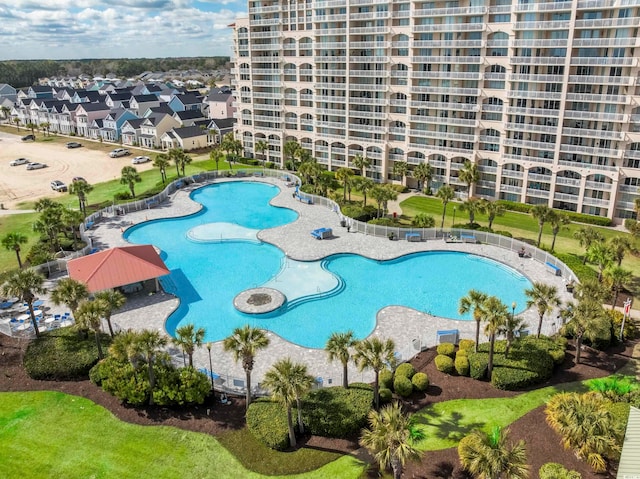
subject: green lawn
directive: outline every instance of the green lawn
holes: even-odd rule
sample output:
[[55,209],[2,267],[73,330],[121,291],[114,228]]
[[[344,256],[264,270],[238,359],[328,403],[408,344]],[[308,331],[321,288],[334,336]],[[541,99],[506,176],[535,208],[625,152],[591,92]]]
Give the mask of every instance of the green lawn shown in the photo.
[[[359,478],[366,465],[350,456],[345,456],[309,473],[283,476],[265,476],[248,470],[212,436],[162,426],[139,426],[120,421],[103,408],[86,399],[55,392],[6,393],[0,393],[0,449],[2,453],[0,464],[0,477],[27,477],[31,479],[56,477],[134,479],[145,477],[157,479],[183,477],[196,478],[250,478],[275,477],[319,479],[340,478]],[[297,458],[293,455],[276,452],[279,462],[295,461],[304,463],[304,456]]]

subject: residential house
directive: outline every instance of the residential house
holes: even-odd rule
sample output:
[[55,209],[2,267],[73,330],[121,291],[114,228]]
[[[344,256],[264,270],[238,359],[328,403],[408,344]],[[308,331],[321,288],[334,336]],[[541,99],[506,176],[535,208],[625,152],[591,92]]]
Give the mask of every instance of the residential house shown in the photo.
[[173,117],[179,122],[182,127],[192,126],[199,120],[204,120],[205,118],[204,114],[199,110],[186,110],[180,111],[174,113]]
[[206,148],[209,144],[208,131],[198,126],[189,126],[187,127],[179,127],[166,132],[161,138],[161,145],[163,150],[167,150],[175,148],[180,148],[186,151],[202,148]]
[[221,119],[230,118],[234,116],[235,109],[232,104],[235,100],[230,90],[216,89],[210,92],[206,97],[205,102],[208,106],[208,118],[213,119]]
[[198,110],[202,111],[203,108],[202,97],[198,95],[191,93],[187,93],[183,94],[177,94],[173,95],[171,99],[168,103],[171,108],[175,111],[194,110]]
[[92,103],[105,101],[104,100],[105,97],[95,90],[77,90],[71,100],[72,102],[77,103]]
[[104,125],[103,119],[98,119],[93,120],[88,127],[85,136],[92,139],[97,140],[101,138],[101,131]]
[[137,116],[142,116],[150,108],[156,107],[160,105],[160,101],[156,95],[152,94],[141,94],[137,95],[133,95],[130,100],[129,107]]
[[112,109],[109,113],[103,120],[103,124],[100,132],[100,136],[104,141],[113,142],[119,141],[121,134],[121,128],[125,121],[135,119],[138,117],[131,111],[120,108],[118,109]]
[[164,113],[153,113],[146,117],[140,126],[139,142],[139,146],[149,148],[155,148],[159,146],[162,137],[165,133],[173,128],[179,127],[179,123],[171,115]]
[[105,102],[111,109],[122,108],[130,108],[131,92],[108,92],[106,95]]
[[9,84],[0,83],[0,100],[7,99],[14,103],[17,101],[17,90]]
[[27,94],[29,98],[53,98],[53,91],[51,86],[45,86],[36,85],[28,87]]
[[75,120],[76,118],[76,131],[79,136],[88,136],[89,128],[95,119],[104,119],[109,114],[110,110],[109,106],[105,103],[80,103],[76,111]]
[[214,119],[210,120],[207,128],[212,139],[211,144],[220,144],[222,139],[225,135],[229,133],[233,133],[233,128],[236,121],[235,118],[227,118],[223,119]]
[[77,134],[76,119],[76,115],[81,103],[71,103],[62,105],[61,111],[57,114],[58,118],[59,132],[63,134]]
[[136,146],[140,144],[141,125],[144,121],[144,118],[133,118],[125,121],[122,125],[121,129],[121,133],[122,143],[126,145]]
[[167,114],[173,116],[175,112],[171,109],[167,103],[161,103],[159,106],[150,108],[141,116],[143,117],[147,117],[155,113],[160,113]]

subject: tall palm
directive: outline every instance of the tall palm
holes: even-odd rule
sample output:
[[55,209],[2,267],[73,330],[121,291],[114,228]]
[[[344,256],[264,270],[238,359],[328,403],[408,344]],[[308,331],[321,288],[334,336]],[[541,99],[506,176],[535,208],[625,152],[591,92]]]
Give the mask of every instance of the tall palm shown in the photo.
[[506,336],[505,358],[509,356],[509,352],[514,341],[517,333],[522,333],[525,327],[525,319],[515,315],[515,303],[513,304],[512,312],[506,316],[503,324],[498,329],[498,333]]
[[21,250],[21,245],[25,244],[29,241],[27,237],[21,233],[17,232],[11,232],[2,237],[2,244],[6,250],[12,250],[15,252],[19,268],[22,269],[22,263],[20,254]]
[[249,324],[243,327],[235,328],[230,336],[225,339],[223,343],[224,350],[233,353],[236,362],[242,359],[242,366],[246,375],[246,408],[251,404],[251,373],[253,369],[256,353],[260,350],[266,348],[269,344],[269,340],[263,330],[251,327]]
[[294,393],[297,406],[298,426],[300,433],[304,435],[305,431],[302,413],[302,397],[308,392],[309,392],[315,383],[313,376],[309,375],[306,364],[296,363],[293,369],[293,379]]
[[482,201],[476,198],[470,198],[460,204],[460,210],[468,212],[470,222],[468,223],[471,228],[475,222],[475,215],[483,211],[484,205]]
[[611,290],[596,278],[585,278],[583,281],[576,285],[574,296],[580,300],[583,299],[590,299],[602,303],[606,302],[611,296]]
[[283,146],[283,153],[285,157],[287,157],[292,164],[295,165],[296,156],[300,147],[299,143],[295,140],[287,140]]
[[554,308],[560,306],[561,303],[556,286],[546,284],[541,282],[534,282],[532,288],[525,289],[525,294],[528,298],[526,304],[528,309],[535,306],[539,315],[539,321],[537,331],[537,337],[540,336],[544,316],[548,313],[552,312]]
[[494,296],[489,296],[482,305],[483,317],[486,323],[485,328],[485,333],[489,338],[490,342],[489,347],[488,365],[487,369],[489,378],[491,378],[493,367],[494,354],[496,335],[506,322],[509,315],[507,307],[500,299]]
[[371,160],[365,156],[358,154],[352,160],[353,165],[361,172],[361,177],[366,177],[366,170],[371,164]]
[[34,312],[33,304],[37,295],[46,293],[46,289],[44,285],[45,278],[34,269],[30,269],[19,270],[10,274],[2,286],[2,294],[6,296],[13,296],[18,297],[23,301],[27,303],[33,327],[37,336],[40,334]]
[[559,233],[562,229],[567,227],[571,222],[570,218],[566,214],[557,212],[552,209],[552,213],[549,218],[549,224],[551,224],[553,240],[552,238],[551,250],[553,253],[555,246],[556,238]]
[[409,172],[409,166],[407,162],[403,161],[394,161],[392,170],[394,175],[399,176],[403,185],[406,185],[406,178]]
[[293,422],[292,411],[293,404],[296,399],[295,384],[295,366],[290,358],[285,358],[275,362],[272,366],[265,374],[262,384],[266,389],[270,391],[274,398],[283,404],[286,410],[290,445],[293,449],[297,444]]
[[608,243],[600,242],[594,242],[589,248],[586,253],[587,260],[598,266],[598,280],[601,281],[605,269],[615,262],[615,254]]
[[351,178],[353,175],[353,170],[346,167],[342,167],[337,170],[336,175],[336,179],[343,183],[343,202],[346,202],[346,196],[348,189],[350,193],[350,186]]
[[490,433],[476,430],[461,440],[458,446],[458,455],[463,468],[479,479],[525,479],[529,478],[525,443],[523,439],[512,445],[508,445],[509,430],[494,426]]
[[604,283],[612,289],[614,293],[611,309],[614,310],[616,305],[619,294],[626,284],[629,284],[633,279],[633,273],[620,267],[613,265],[604,270]]
[[135,167],[131,166],[126,166],[122,168],[121,173],[120,183],[128,186],[129,189],[133,198],[135,198],[135,183],[140,183],[142,180],[138,172]]
[[143,332],[135,331],[130,329],[121,332],[114,337],[109,348],[109,354],[119,361],[129,361],[135,369],[137,367],[138,359],[138,350],[137,343],[142,333]]
[[224,159],[224,154],[220,146],[213,148],[209,156],[210,160],[215,162],[217,172],[219,169],[219,162]]
[[444,229],[444,224],[447,206],[448,202],[449,202],[455,198],[455,192],[453,188],[449,185],[445,184],[440,187],[435,195],[443,202],[443,211],[442,216],[441,229]]
[[196,330],[194,324],[187,324],[175,329],[176,337],[171,341],[181,348],[187,355],[189,359],[189,366],[193,368],[193,355],[196,347],[201,347],[203,343],[205,332],[204,328],[199,328]]
[[360,445],[366,448],[373,456],[381,468],[391,467],[394,479],[400,479],[404,466],[408,460],[417,460],[422,453],[413,445],[415,441],[422,438],[422,433],[416,429],[409,416],[403,412],[399,403],[395,402],[386,406],[379,411],[371,410],[368,416],[369,427],[363,430],[360,440]]
[[546,205],[539,204],[534,206],[531,210],[532,217],[537,220],[539,229],[538,232],[537,243],[535,244],[539,247],[540,246],[543,229],[545,223],[548,222],[553,214],[553,210]]
[[101,320],[104,316],[108,306],[106,303],[101,300],[84,300],[79,305],[74,316],[77,323],[88,329],[92,329],[94,333],[99,359],[103,359],[103,353],[100,339],[101,329]]
[[262,157],[262,163],[264,167],[266,160],[264,153],[269,149],[268,143],[264,140],[260,140],[255,143],[254,147],[255,151],[261,155]]
[[171,158],[165,153],[161,153],[156,155],[153,162],[153,166],[159,169],[161,175],[162,183],[165,184],[167,179],[167,174],[166,170],[170,165]]
[[84,300],[88,299],[89,295],[89,292],[86,284],[72,278],[67,277],[59,280],[54,288],[51,292],[51,299],[56,305],[65,304],[71,311],[74,317],[75,317],[79,304]]
[[353,358],[360,371],[367,368],[373,370],[375,375],[374,384],[374,403],[376,410],[379,409],[379,372],[384,368],[388,366],[393,370],[396,361],[394,353],[395,349],[395,344],[392,339],[382,340],[376,337],[370,337],[372,338],[360,341],[355,346],[355,353]]
[[611,238],[609,243],[614,255],[618,267],[620,267],[626,253],[634,250],[634,246],[629,237],[627,236],[622,236],[618,235]]
[[487,299],[488,295],[480,291],[474,289],[470,289],[467,295],[460,299],[458,311],[460,315],[466,314],[470,311],[474,311],[472,313],[473,317],[476,322],[475,347],[475,352],[479,351],[478,350],[480,327],[483,312],[482,307],[484,303]]
[[80,224],[84,222],[85,216],[81,211],[68,208],[65,207],[62,212],[61,220],[66,230],[70,232],[72,240],[72,245],[74,250],[76,250],[77,241],[79,237]]
[[[38,218],[33,224],[33,230],[45,236],[51,246],[52,251],[58,251],[60,248],[59,240],[58,236],[64,228],[64,223],[62,219],[64,208],[63,204],[55,203],[50,203],[39,200],[36,204],[36,210],[41,212]],[[42,209],[38,210],[39,205]]]
[[76,195],[78,198],[79,204],[79,208],[82,214],[86,216],[86,208],[87,194],[93,190],[93,186],[83,180],[74,180],[71,184],[69,189],[70,193]]
[[363,197],[363,208],[367,203],[367,193],[370,192],[375,185],[374,181],[369,178],[363,177],[358,181],[357,189],[362,193]]
[[480,201],[482,201],[482,211],[487,214],[488,220],[488,228],[492,229],[493,222],[497,216],[503,216],[505,211],[504,205],[495,201],[491,201],[484,199]]
[[103,301],[107,305],[107,309],[105,311],[104,317],[107,323],[111,337],[113,337],[114,333],[111,321],[111,317],[114,311],[122,307],[126,302],[126,297],[120,292],[116,290],[110,289],[96,293],[95,298]]
[[433,175],[433,169],[429,163],[420,163],[414,168],[413,172],[413,176],[418,182],[418,187],[420,191],[426,191],[428,194],[430,191],[430,183],[432,179]]
[[582,227],[578,230],[574,232],[574,237],[578,240],[580,245],[585,249],[585,255],[583,258],[583,264],[586,264],[587,258],[586,251],[588,251],[591,245],[595,243],[604,241],[604,236],[593,227],[589,226],[585,226],[587,227]]
[[578,302],[578,304],[571,308],[568,322],[564,326],[565,332],[574,336],[576,343],[576,348],[575,365],[580,364],[582,344],[584,338],[592,340],[610,333],[610,324],[608,319],[601,304],[591,299],[583,299]]
[[472,185],[478,182],[480,178],[480,173],[477,164],[470,161],[465,161],[463,166],[459,172],[459,180],[467,184],[467,195],[470,199],[472,195]]
[[351,352],[350,350],[356,343],[353,332],[351,330],[341,333],[332,333],[326,344],[325,349],[328,354],[329,361],[339,360],[343,366],[343,387],[348,389],[348,364],[351,358]]
[[133,345],[136,356],[140,356],[143,361],[147,363],[147,367],[149,383],[149,404],[154,405],[154,399],[153,395],[155,388],[155,381],[154,364],[158,356],[167,344],[167,338],[156,331],[145,330],[139,334]]
[[594,392],[583,394],[565,392],[553,395],[548,402],[545,411],[547,423],[562,437],[562,443],[565,449],[573,450],[578,458],[586,461],[595,472],[605,472],[607,465],[607,458],[617,457],[621,451],[621,446],[624,436],[624,430],[621,421],[617,421],[606,401]]

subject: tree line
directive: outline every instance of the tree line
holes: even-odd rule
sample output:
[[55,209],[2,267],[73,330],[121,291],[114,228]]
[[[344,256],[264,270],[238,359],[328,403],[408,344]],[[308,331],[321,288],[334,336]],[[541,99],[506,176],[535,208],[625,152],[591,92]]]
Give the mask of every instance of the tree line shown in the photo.
[[113,73],[119,76],[126,77],[137,75],[145,71],[161,71],[194,69],[203,70],[212,70],[223,67],[229,61],[229,57],[182,57],[180,58],[140,58],[58,60],[13,60],[0,62],[0,83],[7,83],[16,88],[22,88],[36,84],[39,78],[57,76],[77,76],[81,74],[93,75]]

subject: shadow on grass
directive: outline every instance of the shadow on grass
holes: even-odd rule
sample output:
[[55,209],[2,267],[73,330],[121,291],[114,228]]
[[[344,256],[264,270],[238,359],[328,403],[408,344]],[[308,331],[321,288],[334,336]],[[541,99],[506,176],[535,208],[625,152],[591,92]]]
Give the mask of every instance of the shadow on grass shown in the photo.
[[416,424],[429,426],[435,429],[435,433],[429,433],[429,435],[433,435],[439,439],[448,440],[458,443],[463,438],[474,430],[483,428],[486,423],[478,421],[477,422],[463,423],[464,415],[458,412],[452,412],[450,416],[446,417],[432,409],[421,412],[420,417],[414,416]]

